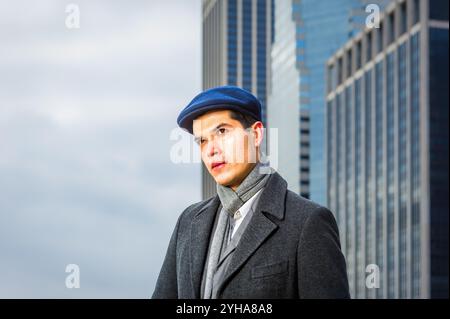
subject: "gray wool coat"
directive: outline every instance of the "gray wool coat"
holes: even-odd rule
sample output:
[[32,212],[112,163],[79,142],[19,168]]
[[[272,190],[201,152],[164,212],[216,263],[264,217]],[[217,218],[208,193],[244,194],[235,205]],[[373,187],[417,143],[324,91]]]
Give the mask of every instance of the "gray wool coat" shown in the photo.
[[[262,193],[253,216],[243,234],[225,274],[224,279],[218,289],[218,298],[230,299],[241,298],[349,298],[349,291],[345,259],[341,251],[337,225],[333,215],[329,210],[301,197],[287,189],[287,182],[277,173],[273,173]],[[215,215],[220,202],[217,195],[211,198],[189,206],[180,216],[170,240],[168,248],[152,298],[190,299],[200,298],[201,281]]]

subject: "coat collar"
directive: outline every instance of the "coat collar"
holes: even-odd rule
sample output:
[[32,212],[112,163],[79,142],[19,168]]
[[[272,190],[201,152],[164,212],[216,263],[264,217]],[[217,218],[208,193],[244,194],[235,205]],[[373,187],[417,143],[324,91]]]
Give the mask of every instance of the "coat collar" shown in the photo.
[[[284,217],[285,211],[285,199],[287,188],[287,182],[276,172],[274,172],[265,187],[260,197],[253,216],[244,232],[233,256],[229,266],[224,276],[224,280],[219,288],[218,293],[224,288],[224,284],[230,280],[233,275],[237,272],[265,240],[269,236],[279,227],[263,213],[269,214],[281,221]],[[215,217],[220,203],[220,198],[216,195],[194,215],[191,231],[191,273],[192,285],[194,289],[194,298],[200,298],[200,294],[201,280],[205,263]]]
[[[284,216],[284,204],[285,196],[287,189],[287,182],[276,172],[274,172],[268,182],[264,189],[262,194],[261,194],[257,208],[265,212],[270,214],[279,219],[282,220]],[[196,218],[203,213],[207,213],[211,211],[217,211],[218,206],[220,202],[218,195],[213,196],[209,202],[205,205],[196,213],[194,217]]]

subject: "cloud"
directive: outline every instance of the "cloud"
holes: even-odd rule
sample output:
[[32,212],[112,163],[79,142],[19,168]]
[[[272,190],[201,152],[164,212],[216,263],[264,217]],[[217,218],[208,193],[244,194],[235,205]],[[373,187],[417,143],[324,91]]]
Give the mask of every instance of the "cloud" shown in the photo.
[[[82,28],[70,31],[64,27],[65,7],[58,1],[0,3],[0,101],[0,297],[45,298],[150,297],[177,217],[188,204],[200,200],[200,164],[177,165],[170,162],[170,132],[175,126],[177,113],[200,89],[201,10],[199,2],[179,1],[141,1],[130,3],[118,1],[79,1]],[[81,288],[69,290],[65,286],[65,265],[75,263],[80,266]]]

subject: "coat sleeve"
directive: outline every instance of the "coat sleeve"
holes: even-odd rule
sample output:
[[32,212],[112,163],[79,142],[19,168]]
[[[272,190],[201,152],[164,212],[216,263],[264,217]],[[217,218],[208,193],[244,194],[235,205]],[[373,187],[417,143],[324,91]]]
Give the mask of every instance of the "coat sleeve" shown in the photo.
[[154,292],[153,291],[152,299],[177,299],[178,297],[177,273],[176,268],[176,252],[178,233],[181,217],[180,215],[171,237],[164,261],[157,280]]
[[334,217],[328,209],[321,207],[313,211],[306,220],[305,224],[301,233],[297,252],[298,268],[298,289],[300,298],[325,298],[329,299],[350,298],[346,266],[345,259],[341,251],[338,228]]

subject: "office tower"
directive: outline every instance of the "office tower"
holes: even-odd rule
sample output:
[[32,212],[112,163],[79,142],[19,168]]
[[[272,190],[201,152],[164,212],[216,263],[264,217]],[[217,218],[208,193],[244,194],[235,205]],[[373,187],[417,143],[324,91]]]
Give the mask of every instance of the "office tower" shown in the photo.
[[[326,204],[326,175],[324,155],[325,79],[325,63],[332,54],[363,27],[365,18],[364,1],[356,0],[276,0],[274,17],[275,25],[271,72],[272,78],[267,110],[269,126],[278,129],[278,169],[282,176],[286,178],[291,190],[324,205]],[[371,1],[376,3],[387,1]]]
[[[448,0],[397,0],[387,6],[381,17],[379,28],[368,28],[350,40],[329,59],[327,66],[326,127],[327,202],[337,219],[341,234],[341,244],[346,257],[352,298],[425,298],[448,297],[448,46]],[[376,265],[379,269],[379,289],[366,284],[367,265]]]
[[[203,89],[224,85],[236,85],[249,91],[259,98],[262,104],[263,123],[266,124],[266,102],[270,76],[269,72],[270,62],[270,51],[273,35],[273,0],[202,0],[203,20]],[[202,197],[206,199],[216,194],[216,184],[202,163]]]

